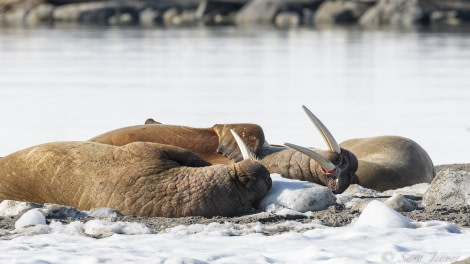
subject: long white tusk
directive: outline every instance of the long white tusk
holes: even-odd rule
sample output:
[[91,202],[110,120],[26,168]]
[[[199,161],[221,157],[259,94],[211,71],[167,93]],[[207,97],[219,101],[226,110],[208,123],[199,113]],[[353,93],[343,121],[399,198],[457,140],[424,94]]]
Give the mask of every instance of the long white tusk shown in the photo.
[[230,129],[231,132],[235,139],[242,154],[244,160],[245,159],[250,159],[251,157],[251,153],[249,149],[241,137],[232,129]]
[[283,144],[302,153],[308,156],[313,159],[319,163],[321,167],[327,171],[332,171],[336,169],[336,166],[330,161],[324,157],[320,154],[310,149],[293,144],[287,143]]
[[324,124],[311,112],[307,107],[303,105],[302,107],[303,109],[314,124],[321,134],[327,144],[329,149],[339,154],[341,153],[341,150],[339,145]]

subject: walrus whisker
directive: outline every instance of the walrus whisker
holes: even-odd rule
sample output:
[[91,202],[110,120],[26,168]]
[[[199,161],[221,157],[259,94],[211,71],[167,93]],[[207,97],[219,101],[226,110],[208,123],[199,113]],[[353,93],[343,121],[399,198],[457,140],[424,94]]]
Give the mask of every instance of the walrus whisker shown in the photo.
[[330,132],[322,122],[304,105],[302,107],[310,119],[314,124],[324,139],[330,150],[335,152],[339,154],[341,153],[341,150],[339,145]]
[[236,141],[244,159],[252,159],[250,158],[254,156],[251,153],[251,152],[248,147],[240,136],[232,129],[230,129],[230,130]]
[[336,167],[335,165],[320,154],[310,149],[293,144],[289,143],[284,143],[284,145],[296,150],[308,156],[318,162],[322,168],[326,170],[328,172],[333,171],[337,168]]

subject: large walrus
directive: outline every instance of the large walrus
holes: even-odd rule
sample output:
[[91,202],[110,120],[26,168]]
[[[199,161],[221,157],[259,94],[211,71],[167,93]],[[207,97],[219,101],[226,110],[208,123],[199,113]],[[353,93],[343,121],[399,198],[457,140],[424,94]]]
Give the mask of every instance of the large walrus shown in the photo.
[[40,145],[16,152],[0,159],[0,201],[7,199],[40,203],[53,203],[72,206],[82,210],[100,207],[114,208],[127,215],[174,217],[191,216],[232,216],[252,210],[258,201],[263,198],[271,186],[270,174],[264,166],[256,160],[248,159],[229,165],[218,164],[213,166],[192,152],[178,147],[150,142],[136,142],[121,147],[91,142],[59,142]]
[[194,128],[185,126],[165,125],[156,122],[148,121],[146,125],[131,126],[111,131],[90,139],[90,141],[119,146],[138,141],[163,143],[184,148],[196,153],[207,161],[214,164],[229,164],[234,161],[239,162],[242,158],[242,154],[239,150],[235,141],[230,132],[232,128],[243,140],[247,144],[249,149],[271,173],[278,173],[284,177],[312,182],[328,186],[334,193],[341,193],[352,183],[357,183],[356,171],[358,163],[356,157],[351,152],[340,148],[336,141],[328,130],[316,116],[304,106],[304,110],[323,136],[328,146],[329,150],[316,150],[305,148],[292,144],[285,144],[289,146],[271,145],[266,142],[262,128],[254,124],[217,124],[210,128]]
[[380,191],[395,189],[420,183],[429,183],[435,178],[435,171],[433,163],[426,151],[418,144],[412,140],[407,138],[396,136],[381,136],[376,137],[352,139],[342,142],[339,146],[354,153],[358,159],[359,165],[356,173],[362,186]]

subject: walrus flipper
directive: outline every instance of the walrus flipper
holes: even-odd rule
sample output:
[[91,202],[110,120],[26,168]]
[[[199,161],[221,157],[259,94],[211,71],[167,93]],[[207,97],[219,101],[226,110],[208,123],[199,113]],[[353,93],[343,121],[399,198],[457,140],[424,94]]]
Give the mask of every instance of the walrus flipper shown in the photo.
[[259,153],[265,141],[264,133],[261,127],[255,124],[215,124],[212,128],[219,138],[219,145],[217,151],[232,160],[236,162],[243,160],[242,154],[238,146],[236,141],[230,131],[232,129],[241,137],[248,147],[250,151],[256,155]]

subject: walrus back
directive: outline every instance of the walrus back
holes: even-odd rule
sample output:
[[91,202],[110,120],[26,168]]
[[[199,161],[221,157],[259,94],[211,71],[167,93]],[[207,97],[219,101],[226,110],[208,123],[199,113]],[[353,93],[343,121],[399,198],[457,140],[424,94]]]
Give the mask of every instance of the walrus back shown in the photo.
[[[113,146],[96,146],[98,144],[82,142],[56,142],[41,145],[22,150],[11,154],[1,159],[0,162],[0,200],[8,199],[41,203],[49,202],[69,205],[74,206],[79,206],[80,202],[80,197],[73,198],[81,193],[83,188],[90,187],[91,183],[82,178],[74,177],[77,175],[96,172],[96,167],[106,167],[106,159],[100,158],[104,155],[106,155]],[[82,159],[88,153],[93,153],[90,159]]]
[[435,173],[433,162],[426,151],[418,144],[412,140],[407,138],[396,136],[379,136],[381,137],[361,138],[348,140],[339,144],[344,148],[349,150],[357,156],[359,162],[359,166],[357,172],[360,184],[365,187],[381,191],[399,188],[425,182],[429,183],[433,180]]

